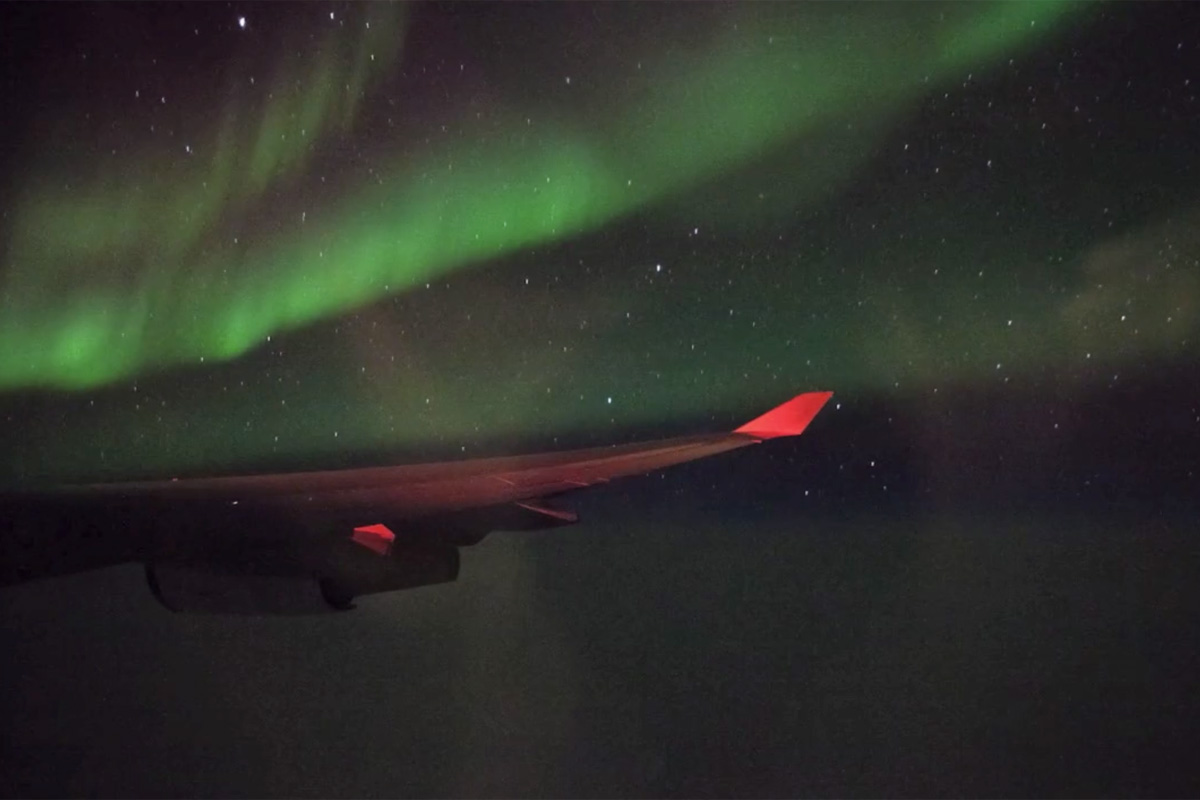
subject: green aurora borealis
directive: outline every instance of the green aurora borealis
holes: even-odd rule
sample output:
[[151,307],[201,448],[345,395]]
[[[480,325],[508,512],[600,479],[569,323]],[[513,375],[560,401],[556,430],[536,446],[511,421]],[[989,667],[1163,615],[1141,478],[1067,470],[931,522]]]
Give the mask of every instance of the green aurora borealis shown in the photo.
[[[1166,215],[1149,200],[1110,211],[1101,192],[1050,222],[1025,182],[1059,147],[1071,163],[1072,120],[1052,120],[1062,138],[1050,145],[997,99],[995,112],[975,106],[937,133],[921,118],[957,92],[979,104],[1033,53],[1089,22],[1086,6],[1041,3],[756,5],[686,11],[639,6],[592,11],[365,5],[296,7],[288,16],[252,6],[243,30],[232,12],[196,34],[208,47],[163,49],[153,69],[131,64],[97,32],[77,73],[41,76],[61,103],[37,103],[23,131],[6,225],[0,308],[0,390],[52,398],[53,415],[32,426],[42,437],[66,418],[74,435],[38,445],[15,436],[17,475],[48,475],[74,451],[74,472],[208,466],[284,452],[351,449],[657,420],[747,407],[806,388],[909,390],[1030,370],[1185,350],[1196,318],[1194,274],[1142,264],[1168,239],[1194,254],[1193,211]],[[551,21],[521,42],[506,14],[523,20],[543,14]],[[1109,325],[1128,305],[1131,290],[1140,296],[1125,312],[1137,335]],[[982,184],[988,174],[1009,176],[1000,189]]]
[[[228,96],[214,126],[205,107],[189,104],[168,149],[135,137],[117,156],[94,158],[91,142],[66,125],[57,140],[38,145],[59,159],[63,146],[94,163],[61,176],[35,166],[16,210],[8,265],[0,385],[87,387],[135,375],[149,367],[237,357],[273,335],[349,311],[447,272],[533,245],[583,234],[730,170],[771,148],[840,119],[876,127],[946,78],[985,64],[1057,23],[1067,6],[1007,4],[951,11],[959,17],[934,26],[932,12],[900,35],[874,11],[813,9],[790,29],[748,20],[695,53],[662,59],[651,52],[627,54],[627,72],[609,80],[639,83],[611,98],[602,111],[540,108],[535,129],[518,108],[492,108],[486,132],[466,128],[446,142],[378,156],[380,181],[348,186],[326,201],[311,227],[294,214],[271,232],[238,236],[239,222],[278,201],[277,192],[306,191],[306,172],[315,154],[338,136],[350,136],[402,54],[405,24],[396,6],[373,4],[352,8],[350,24],[329,29],[315,56],[277,64],[275,77],[249,98],[244,75],[232,69],[219,90]],[[821,187],[797,186],[799,199]]]

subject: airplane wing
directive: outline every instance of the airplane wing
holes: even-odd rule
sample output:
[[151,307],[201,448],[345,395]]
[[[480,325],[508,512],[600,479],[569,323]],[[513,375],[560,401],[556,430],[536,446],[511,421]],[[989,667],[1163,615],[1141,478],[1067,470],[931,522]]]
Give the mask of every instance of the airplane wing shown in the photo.
[[[0,500],[0,519],[8,520],[4,563],[0,563],[0,584],[89,568],[92,552],[108,543],[108,561],[144,560],[154,594],[171,609],[289,613],[294,605],[288,587],[298,579],[318,588],[316,607],[347,608],[353,596],[454,579],[458,569],[457,546],[476,542],[491,530],[527,530],[575,523],[576,515],[545,505],[544,498],[774,439],[801,434],[833,393],[815,392],[800,395],[732,431],[582,450],[378,468],[74,486],[41,497]],[[58,558],[39,556],[48,538],[53,538]]]
[[116,496],[194,499],[304,508],[310,511],[351,510],[379,517],[408,517],[541,498],[701,458],[770,439],[801,434],[833,393],[815,392],[797,396],[734,431],[572,451],[402,466],[330,471],[94,485],[74,489],[78,492]]

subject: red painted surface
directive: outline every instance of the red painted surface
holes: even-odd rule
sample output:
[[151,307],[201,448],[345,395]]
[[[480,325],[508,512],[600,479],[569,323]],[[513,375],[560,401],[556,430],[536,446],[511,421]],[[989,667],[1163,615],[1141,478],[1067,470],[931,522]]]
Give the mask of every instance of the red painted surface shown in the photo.
[[832,392],[813,392],[800,395],[784,403],[736,429],[735,433],[747,434],[762,440],[786,436],[800,435],[832,395]]
[[363,526],[355,528],[352,537],[353,541],[381,555],[387,555],[390,551],[391,546],[395,539],[395,534],[383,524],[374,524],[376,525]]

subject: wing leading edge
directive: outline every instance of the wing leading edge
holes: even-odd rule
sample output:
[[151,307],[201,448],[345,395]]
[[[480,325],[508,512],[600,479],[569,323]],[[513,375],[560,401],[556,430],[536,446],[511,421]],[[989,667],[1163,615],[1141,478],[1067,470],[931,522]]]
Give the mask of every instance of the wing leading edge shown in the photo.
[[122,496],[210,500],[276,507],[301,507],[308,510],[363,510],[374,516],[409,517],[532,500],[674,465],[779,437],[800,435],[832,395],[832,391],[801,394],[730,432],[682,437],[606,447],[495,458],[364,469],[79,486],[76,491]]

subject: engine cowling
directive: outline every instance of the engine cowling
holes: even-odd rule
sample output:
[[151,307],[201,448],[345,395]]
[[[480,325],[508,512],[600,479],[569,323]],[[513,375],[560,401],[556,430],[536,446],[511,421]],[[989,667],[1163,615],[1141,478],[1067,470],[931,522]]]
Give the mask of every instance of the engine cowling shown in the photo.
[[455,581],[459,570],[459,551],[451,545],[425,544],[394,547],[385,557],[348,543],[340,543],[330,551],[316,570],[292,570],[289,559],[282,559],[274,565],[256,562],[253,569],[245,569],[229,563],[152,561],[146,563],[147,581],[154,596],[169,610],[182,613],[265,615],[295,615],[328,613],[352,609],[354,597]]
[[204,566],[198,566],[150,563],[146,565],[146,577],[152,593],[160,603],[171,611],[187,613],[223,613],[269,615],[313,614],[344,610],[353,606],[328,580],[314,576],[279,576],[220,572]]

